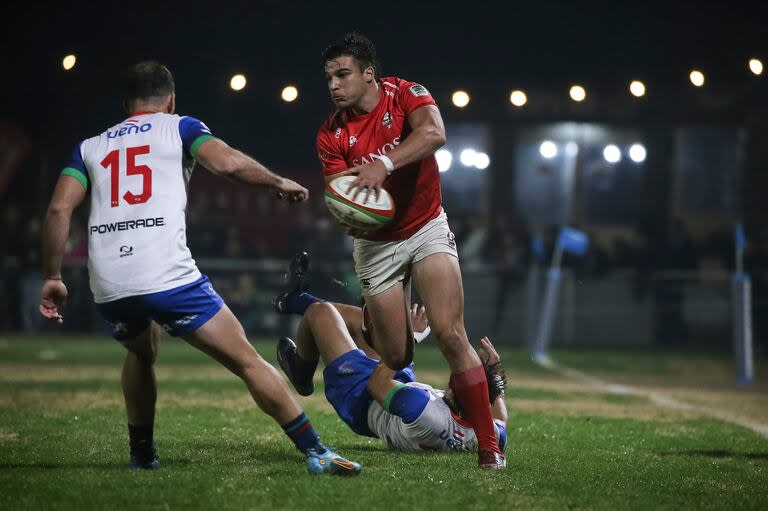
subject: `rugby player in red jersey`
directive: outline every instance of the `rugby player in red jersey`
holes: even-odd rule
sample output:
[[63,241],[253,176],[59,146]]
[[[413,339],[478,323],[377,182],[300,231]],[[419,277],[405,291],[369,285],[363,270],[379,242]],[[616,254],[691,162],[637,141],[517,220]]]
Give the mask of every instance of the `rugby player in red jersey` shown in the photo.
[[505,460],[496,440],[486,380],[480,359],[469,343],[463,322],[464,297],[455,241],[442,208],[439,170],[433,153],[445,143],[444,125],[435,101],[423,85],[395,77],[378,77],[374,45],[366,38],[353,32],[325,50],[324,57],[325,76],[335,109],[317,133],[317,152],[323,166],[326,182],[343,174],[358,175],[351,188],[363,194],[376,193],[383,187],[393,196],[397,213],[391,223],[377,231],[353,232],[355,266],[371,319],[375,339],[382,339],[374,346],[391,369],[405,368],[413,359],[413,344],[408,312],[410,300],[408,282],[412,279],[430,315],[430,324],[439,346],[451,369],[451,386],[478,436],[480,468],[504,468]]

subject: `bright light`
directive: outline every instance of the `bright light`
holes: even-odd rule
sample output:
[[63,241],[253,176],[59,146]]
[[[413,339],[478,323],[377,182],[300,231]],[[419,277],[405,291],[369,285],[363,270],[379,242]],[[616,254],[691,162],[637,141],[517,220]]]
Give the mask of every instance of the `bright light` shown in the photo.
[[691,82],[694,86],[699,87],[704,86],[705,78],[703,73],[697,70],[691,70],[689,77]]
[[629,151],[629,155],[632,160],[637,163],[641,163],[641,162],[645,161],[647,153],[646,149],[643,145],[639,143],[635,143],[630,147]]
[[570,89],[569,93],[571,98],[572,99],[577,102],[583,101],[586,97],[586,91],[583,86],[579,85],[573,85]]
[[446,149],[439,149],[435,154],[438,166],[440,172],[444,172],[448,170],[451,166],[453,157],[451,152]]
[[475,157],[474,166],[478,169],[483,170],[487,168],[490,164],[490,160],[489,155],[483,152],[478,152]]
[[468,93],[462,90],[458,90],[453,93],[452,97],[452,101],[455,106],[459,108],[463,108],[467,106],[470,101],[470,97]]
[[471,167],[475,165],[476,159],[478,153],[474,149],[468,148],[461,151],[460,156],[460,161],[464,166]]
[[618,163],[621,159],[621,152],[619,148],[615,144],[610,144],[604,148],[603,155],[606,161],[610,163]]
[[632,95],[636,97],[640,97],[645,96],[646,88],[643,82],[635,80],[630,83],[629,89]]
[[572,141],[569,142],[565,144],[565,154],[570,157],[577,157],[579,148],[577,143]]
[[284,87],[281,93],[281,97],[283,101],[288,102],[292,102],[297,99],[298,95],[298,89],[292,85]]
[[524,106],[527,102],[527,95],[523,91],[519,90],[513,90],[510,95],[510,101],[515,107],[520,107]]
[[70,54],[65,56],[62,60],[62,65],[63,69],[68,71],[72,69],[75,65],[77,60],[75,55],[74,54]]
[[553,158],[557,156],[558,150],[557,145],[553,142],[548,140],[543,142],[542,142],[539,148],[539,151],[542,157],[549,159]]
[[749,62],[749,68],[753,74],[758,75],[762,75],[764,67],[762,61],[756,58],[752,58]]
[[247,80],[243,74],[237,74],[231,77],[230,83],[230,87],[235,91],[241,91],[246,86]]

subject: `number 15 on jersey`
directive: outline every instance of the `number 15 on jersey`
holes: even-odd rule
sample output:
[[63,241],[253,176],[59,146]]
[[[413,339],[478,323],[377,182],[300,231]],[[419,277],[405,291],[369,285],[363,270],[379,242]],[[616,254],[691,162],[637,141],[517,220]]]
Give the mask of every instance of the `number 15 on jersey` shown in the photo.
[[[137,175],[142,175],[142,188],[141,193],[136,194],[131,191],[127,191],[123,194],[123,198],[127,204],[131,205],[143,203],[147,202],[152,196],[152,171],[150,167],[146,165],[136,165],[136,157],[142,155],[150,154],[150,146],[146,145],[133,147],[125,148],[125,155],[124,159],[126,168],[125,174],[128,176]],[[101,161],[101,166],[111,172],[111,207],[118,207],[120,201],[119,192],[121,149],[115,149],[107,154],[105,158]]]

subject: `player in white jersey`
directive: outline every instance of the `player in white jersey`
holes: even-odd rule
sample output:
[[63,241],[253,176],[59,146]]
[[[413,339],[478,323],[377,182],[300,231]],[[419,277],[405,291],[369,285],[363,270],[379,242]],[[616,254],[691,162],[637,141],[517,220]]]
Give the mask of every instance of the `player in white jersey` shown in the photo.
[[[380,438],[388,449],[411,452],[434,451],[477,451],[477,437],[471,425],[462,418],[461,410],[450,386],[445,391],[417,382],[411,365],[399,371],[392,370],[381,363],[367,325],[370,321],[365,310],[349,305],[325,302],[303,290],[303,280],[308,268],[308,255],[300,252],[291,264],[289,291],[277,298],[276,305],[279,312],[302,314],[295,342],[287,337],[281,338],[277,345],[278,362],[300,395],[310,395],[314,390],[312,379],[320,357],[326,365],[323,374],[326,397],[342,420],[357,434]],[[499,356],[488,337],[481,339],[482,348],[478,350],[483,364],[488,385],[497,441],[503,452],[507,442],[507,413],[503,395],[505,379]],[[417,341],[428,327],[425,308],[415,306],[411,311],[411,320]]]
[[186,224],[187,186],[196,160],[214,174],[225,176],[239,183],[269,189],[291,202],[307,200],[308,191],[297,183],[273,173],[248,156],[214,137],[206,126],[197,119],[175,115],[175,86],[169,69],[152,61],[135,64],[125,78],[125,104],[130,117],[101,133],[78,144],[57,183],[46,216],[43,238],[44,281],[39,308],[42,315],[60,323],[68,294],[60,273],[62,255],[69,231],[72,211],[90,194],[89,243],[89,269],[91,288],[100,313],[112,325],[113,335],[127,350],[121,379],[126,404],[131,454],[131,467],[139,469],[159,468],[153,437],[156,395],[154,367],[161,327],[208,354],[242,379],[259,407],[276,420],[306,458],[310,474],[357,475],[361,467],[326,449],[277,370],[261,358],[246,338],[243,328],[204,275],[199,272],[186,244]]

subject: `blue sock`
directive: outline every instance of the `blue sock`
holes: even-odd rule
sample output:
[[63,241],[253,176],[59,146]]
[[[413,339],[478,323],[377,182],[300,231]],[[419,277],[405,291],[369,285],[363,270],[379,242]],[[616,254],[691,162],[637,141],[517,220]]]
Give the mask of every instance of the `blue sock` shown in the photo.
[[306,454],[309,449],[315,449],[320,454],[324,453],[326,449],[320,442],[319,436],[313,427],[308,417],[302,412],[299,416],[286,424],[282,425],[283,430],[301,452]]
[[296,314],[303,315],[308,307],[313,304],[322,300],[306,292],[299,293],[292,293],[286,298],[287,312]]

